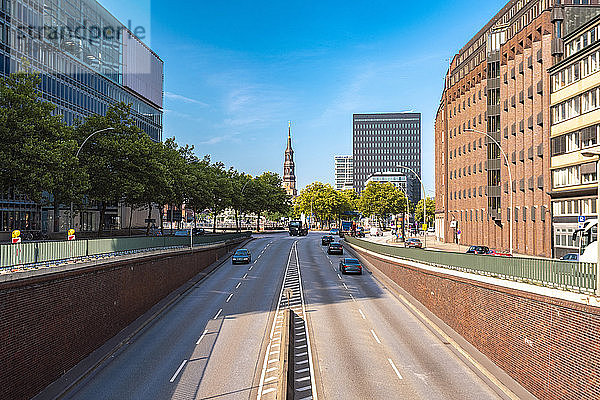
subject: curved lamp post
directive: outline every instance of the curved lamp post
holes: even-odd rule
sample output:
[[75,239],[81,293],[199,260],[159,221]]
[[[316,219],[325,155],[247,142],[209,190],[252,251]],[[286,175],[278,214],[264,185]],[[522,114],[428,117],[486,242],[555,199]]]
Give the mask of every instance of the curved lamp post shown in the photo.
[[509,237],[510,245],[510,254],[514,253],[513,252],[513,221],[516,217],[513,207],[512,173],[510,167],[509,161],[507,156],[505,152],[501,146],[495,138],[485,132],[472,129],[467,129],[463,132],[472,132],[484,135],[488,137],[491,141],[497,145],[503,156],[507,167],[509,176],[509,180],[510,204],[510,215],[506,215],[509,219],[509,225],[510,233]]
[[[427,212],[426,207],[426,201],[427,199],[425,187],[422,181],[420,176],[412,169],[411,168],[400,165],[396,165],[397,168],[401,168],[410,171],[419,180],[423,193],[424,198],[423,199],[424,203],[423,218],[423,224],[426,224],[426,217]],[[425,243],[424,244],[425,247],[427,247],[426,242],[427,234],[425,231],[424,239]]]
[[[83,147],[94,135],[108,131],[111,131],[115,129],[111,127],[100,130],[96,131],[89,135],[83,142],[76,153],[76,158],[79,159],[79,155]],[[70,206],[70,225],[71,225],[70,229],[72,229],[73,228],[74,220],[73,201],[71,201]]]
[[[597,234],[597,253],[596,286],[596,295],[600,295],[600,244],[600,226],[600,207],[597,206],[597,210],[598,214],[597,219],[597,231],[599,234]],[[593,157],[597,159],[597,171],[598,193],[598,198],[600,202],[600,149],[594,148],[582,152],[583,157]]]

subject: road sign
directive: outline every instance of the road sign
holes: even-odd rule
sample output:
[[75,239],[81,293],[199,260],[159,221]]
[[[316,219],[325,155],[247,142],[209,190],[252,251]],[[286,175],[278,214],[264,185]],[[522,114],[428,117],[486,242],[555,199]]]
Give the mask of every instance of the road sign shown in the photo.
[[14,230],[12,233],[12,244],[16,244],[21,243],[21,236],[20,238],[21,232],[18,230]]
[[450,227],[452,228],[456,228],[457,226],[457,221],[454,220],[450,222]]
[[70,229],[68,232],[68,241],[74,241],[76,239],[75,235],[75,231],[74,229]]
[[15,238],[12,238],[12,244],[16,244],[21,243],[21,238],[19,237]]
[[584,216],[580,216],[578,217],[578,221],[581,225],[581,223],[585,223],[586,219],[586,217]]
[[422,231],[427,231],[428,227],[428,226],[427,224],[423,224],[422,227]]
[[461,235],[462,231],[460,230],[458,230],[457,233],[457,235]]

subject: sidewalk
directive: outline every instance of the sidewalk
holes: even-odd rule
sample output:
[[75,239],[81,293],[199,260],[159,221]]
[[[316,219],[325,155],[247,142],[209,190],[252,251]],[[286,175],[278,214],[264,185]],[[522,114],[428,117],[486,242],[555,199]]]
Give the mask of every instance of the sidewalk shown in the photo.
[[[426,239],[424,235],[415,237],[419,239],[424,243],[424,248],[428,250],[448,252],[466,253],[466,252],[470,246],[455,244],[457,243],[446,243],[438,241],[434,235],[428,235]],[[389,232],[384,232],[384,236],[375,237],[368,235],[363,239],[369,241],[376,243],[391,245],[402,247],[404,246],[404,242],[395,242],[395,236]],[[543,258],[529,255],[524,255],[516,253],[512,253],[515,257],[526,258]],[[412,238],[413,236],[408,237]]]

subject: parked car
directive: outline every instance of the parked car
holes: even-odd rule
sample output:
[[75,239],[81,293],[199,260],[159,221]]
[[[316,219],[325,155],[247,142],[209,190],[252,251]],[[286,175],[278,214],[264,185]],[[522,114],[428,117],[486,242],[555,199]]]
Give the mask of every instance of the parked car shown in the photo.
[[190,231],[188,230],[176,230],[173,235],[179,237],[189,237],[190,235]]
[[490,253],[490,249],[488,247],[484,246],[470,246],[466,253],[468,254],[485,255]]
[[420,239],[412,238],[406,239],[404,246],[407,248],[423,248],[423,244]]
[[206,232],[204,228],[193,228],[192,230],[192,234],[195,236],[200,236],[205,234]]
[[513,255],[509,253],[505,253],[490,249],[488,253],[487,253],[488,255],[504,257],[513,257]]
[[322,245],[324,246],[329,245],[332,241],[333,243],[334,239],[333,236],[330,235],[326,235],[322,237]]
[[362,275],[362,266],[359,260],[351,258],[345,258],[341,260],[340,259],[339,268],[339,269],[342,274],[351,273],[356,273]]
[[234,254],[232,257],[232,264],[249,264],[251,261],[251,254],[249,250],[245,249],[238,249]]
[[329,233],[331,234],[329,235],[335,236],[340,234],[340,230],[336,228],[332,228],[334,229],[331,229]]
[[561,257],[561,260],[568,261],[579,261],[579,254],[577,253],[568,253]]
[[343,246],[338,242],[331,242],[328,247],[328,254],[337,254],[342,255],[343,253]]

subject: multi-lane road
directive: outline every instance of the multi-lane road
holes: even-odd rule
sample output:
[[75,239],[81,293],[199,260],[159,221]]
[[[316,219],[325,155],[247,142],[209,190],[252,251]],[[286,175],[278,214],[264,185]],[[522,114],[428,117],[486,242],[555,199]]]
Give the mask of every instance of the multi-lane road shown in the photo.
[[65,397],[71,399],[267,399],[274,398],[270,375],[275,367],[269,363],[277,357],[277,314],[284,278],[302,295],[295,299],[300,314],[295,322],[299,357],[295,366],[298,392],[295,398],[347,399],[497,399],[498,395],[421,322],[381,283],[367,271],[361,276],[341,276],[336,269],[341,256],[329,256],[319,242],[321,235],[312,232],[308,237],[292,238],[286,235],[257,236],[246,247],[252,252],[253,262],[248,265],[232,265],[229,261],[191,289],[184,296],[68,392]]

